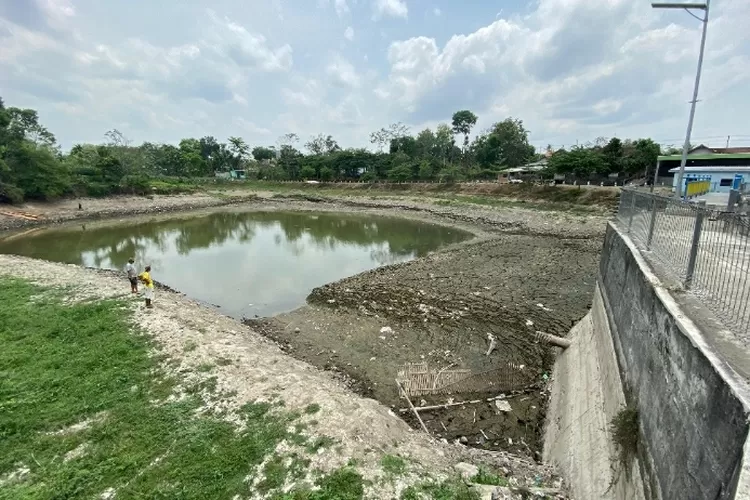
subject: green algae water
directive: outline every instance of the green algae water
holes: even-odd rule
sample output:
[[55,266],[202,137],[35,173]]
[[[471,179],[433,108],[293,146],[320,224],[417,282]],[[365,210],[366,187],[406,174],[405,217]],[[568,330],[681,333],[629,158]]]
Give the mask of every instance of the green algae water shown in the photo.
[[[337,213],[239,212],[230,211],[196,215],[90,224],[80,224],[39,230],[0,239],[0,252],[84,266],[121,270],[132,256],[139,270],[151,264],[153,278],[196,299],[221,307],[226,314],[236,317],[268,316],[292,310],[304,304],[308,294],[315,287],[384,265],[412,260],[444,246],[468,239],[471,235],[460,230],[399,218]],[[123,290],[129,289],[123,271]]]

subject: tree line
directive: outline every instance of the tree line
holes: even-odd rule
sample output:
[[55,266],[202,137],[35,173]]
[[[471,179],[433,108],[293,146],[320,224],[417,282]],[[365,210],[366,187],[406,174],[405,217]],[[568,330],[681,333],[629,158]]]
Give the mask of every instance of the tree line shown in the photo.
[[170,191],[173,179],[203,179],[234,170],[245,170],[250,178],[270,180],[309,180],[330,181],[343,180],[408,182],[417,180],[451,182],[464,180],[495,179],[499,171],[542,159],[548,159],[547,175],[558,173],[580,176],[604,175],[616,172],[635,174],[653,166],[659,153],[659,145],[648,139],[622,141],[616,138],[566,150],[537,152],[529,142],[529,133],[520,119],[508,118],[479,133],[470,141],[470,136],[478,117],[468,109],[453,113],[451,123],[440,123],[434,130],[427,128],[414,134],[403,123],[394,123],[369,135],[374,151],[363,148],[341,148],[332,135],[318,134],[302,144],[299,135],[292,133],[281,136],[274,145],[259,145],[251,148],[241,137],[229,137],[225,143],[211,136],[182,139],[178,145],[145,142],[136,146],[116,129],[107,131],[101,144],[76,144],[66,153],[61,150],[54,135],[41,124],[36,110],[6,107],[0,97],[0,202],[18,203],[26,199],[51,199],[63,196],[99,196],[122,193],[146,193],[161,189]]

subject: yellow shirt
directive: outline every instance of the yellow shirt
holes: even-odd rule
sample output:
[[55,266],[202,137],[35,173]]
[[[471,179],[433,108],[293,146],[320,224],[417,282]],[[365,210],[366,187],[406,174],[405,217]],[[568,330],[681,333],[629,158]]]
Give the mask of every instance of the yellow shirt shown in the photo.
[[147,288],[151,288],[152,289],[154,288],[154,284],[149,272],[144,271],[143,273],[139,274],[138,278],[142,281]]

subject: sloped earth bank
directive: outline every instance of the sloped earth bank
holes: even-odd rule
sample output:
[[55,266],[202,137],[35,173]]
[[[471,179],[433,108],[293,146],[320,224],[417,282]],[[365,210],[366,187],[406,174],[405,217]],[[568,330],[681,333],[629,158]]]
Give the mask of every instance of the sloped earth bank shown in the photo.
[[[164,369],[184,381],[185,385],[205,387],[207,405],[201,410],[231,420],[245,403],[283,402],[283,410],[303,415],[300,422],[309,442],[320,443],[314,450],[296,447],[294,442],[282,441],[269,461],[303,453],[305,468],[281,485],[288,490],[338,468],[347,467],[364,477],[364,498],[397,498],[411,485],[418,485],[408,498],[414,498],[414,491],[428,491],[431,481],[441,481],[458,475],[455,466],[462,461],[469,461],[506,476],[511,484],[559,488],[560,484],[548,468],[506,453],[488,452],[438,441],[414,430],[377,401],[357,396],[328,374],[283,353],[275,344],[238,322],[166,288],[158,289],[153,309],[146,310],[140,297],[130,297],[128,283],[117,273],[5,255],[0,255],[0,274],[63,290],[67,301],[97,300],[111,298],[125,300],[137,326],[154,340],[159,349],[154,355],[163,360]],[[28,464],[20,464],[18,474],[0,478],[0,489],[9,481],[23,480]],[[248,473],[255,482],[263,480],[263,472],[272,470],[267,466]],[[117,488],[110,488],[101,498],[117,498]],[[282,489],[270,491],[269,495],[281,495]],[[262,496],[257,492],[249,498]]]
[[[463,368],[477,374],[472,383],[448,395],[416,397],[414,404],[420,406],[490,398],[514,389],[523,392],[508,399],[510,411],[502,411],[492,401],[423,412],[424,421],[432,435],[482,448],[506,450],[539,459],[546,402],[545,386],[553,361],[552,349],[536,340],[537,331],[563,336],[587,312],[594,284],[600,243],[597,235],[566,236],[558,226],[548,234],[531,234],[522,228],[502,229],[473,243],[463,244],[408,263],[381,268],[315,289],[308,298],[310,305],[275,318],[246,321],[281,344],[286,351],[319,367],[343,373],[357,391],[394,408],[416,428],[420,426],[411,414],[398,411],[406,406],[394,383],[399,369],[407,363],[426,363],[433,369]],[[495,349],[488,355],[490,333],[495,338]],[[513,375],[515,384],[503,383]]]
[[[330,209],[343,203],[357,210],[398,210],[401,215],[450,224],[475,233],[478,238],[411,262],[376,269],[312,290],[306,307],[271,318],[246,319],[246,323],[278,342],[287,353],[325,369],[340,373],[355,391],[388,405],[416,428],[422,428],[398,393],[395,382],[398,370],[408,363],[427,363],[431,369],[468,369],[479,375],[470,383],[449,394],[415,397],[414,405],[421,406],[491,398],[517,388],[519,395],[508,395],[509,406],[498,407],[494,401],[455,406],[422,412],[424,422],[434,436],[480,448],[509,451],[539,460],[547,394],[545,390],[553,359],[552,350],[536,340],[537,331],[563,336],[586,313],[590,305],[604,222],[604,216],[574,216],[567,213],[512,209],[494,210],[471,205],[443,207],[425,201],[381,198],[366,200],[302,197],[322,209]],[[488,357],[490,334],[495,340],[495,347]],[[502,383],[512,376],[514,384]]]
[[[174,294],[160,297],[160,306],[147,317],[164,317],[156,331],[153,322],[144,325],[159,338],[166,335],[174,345],[171,353],[186,373],[196,366],[235,352],[242,353],[231,366],[217,366],[219,386],[230,393],[237,386],[237,393],[227,399],[231,405],[279,394],[296,409],[315,401],[329,411],[324,432],[346,439],[341,456],[363,457],[366,467],[376,467],[378,453],[401,452],[439,474],[465,455],[494,460],[495,467],[522,482],[551,484],[547,470],[530,460],[538,458],[546,402],[545,379],[551,372],[552,352],[535,340],[536,330],[565,336],[572,324],[586,314],[594,284],[597,258],[605,216],[509,208],[497,209],[464,203],[447,205],[422,197],[316,197],[259,193],[260,197],[235,209],[318,211],[352,211],[402,216],[451,225],[474,232],[478,238],[405,264],[385,267],[321,287],[310,294],[308,306],[274,318],[248,320],[251,329]],[[474,372],[507,377],[511,371],[524,389],[509,397],[507,406],[492,401],[421,412],[430,433],[448,442],[441,446],[414,435],[395,415],[403,416],[415,429],[419,426],[397,394],[394,378],[404,363],[428,362],[431,368],[467,368]],[[473,388],[451,395],[414,397],[414,403],[420,406],[493,397],[508,390],[488,385],[484,375]],[[391,412],[368,399],[360,399],[309,366],[282,355],[276,346],[257,337],[256,331],[272,339],[285,352],[333,373],[357,392],[393,407]],[[183,336],[201,347],[188,353],[178,346]],[[162,210],[142,201],[132,213],[148,213]],[[478,448],[509,450],[526,457],[525,461],[502,452],[486,452]],[[489,333],[495,337],[495,349],[487,356]],[[99,292],[98,273],[86,279]],[[35,265],[22,270],[33,277],[39,266]],[[407,436],[409,442],[394,450],[401,436]],[[129,215],[127,206],[114,209],[118,215]],[[54,220],[55,211],[47,211],[47,220]],[[56,273],[48,268],[46,280]],[[169,211],[179,205],[170,200]],[[151,202],[158,207],[164,199]]]

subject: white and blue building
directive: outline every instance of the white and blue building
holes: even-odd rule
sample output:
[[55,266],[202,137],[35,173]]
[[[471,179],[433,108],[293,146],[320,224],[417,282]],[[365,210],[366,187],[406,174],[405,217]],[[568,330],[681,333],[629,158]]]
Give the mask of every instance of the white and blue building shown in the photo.
[[[724,192],[728,193],[731,189],[736,189],[742,191],[750,191],[750,166],[724,167],[706,167],[686,166],[684,180],[689,181],[693,179],[698,180],[707,180],[711,183],[709,192]],[[676,189],[677,177],[676,175],[672,179],[673,185],[673,189]],[[679,167],[670,169],[670,173],[676,174],[679,170]]]
[[[738,189],[745,192],[750,192],[750,147],[722,148],[710,148],[702,145],[689,150],[685,170],[685,179],[693,179],[708,180],[710,184],[710,192],[727,193],[732,189]],[[658,156],[657,164],[658,180],[671,184],[675,190],[681,158],[681,155]]]

